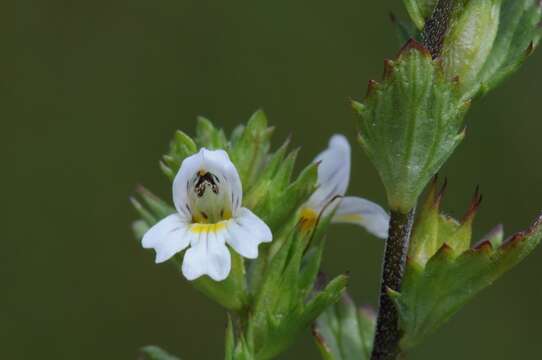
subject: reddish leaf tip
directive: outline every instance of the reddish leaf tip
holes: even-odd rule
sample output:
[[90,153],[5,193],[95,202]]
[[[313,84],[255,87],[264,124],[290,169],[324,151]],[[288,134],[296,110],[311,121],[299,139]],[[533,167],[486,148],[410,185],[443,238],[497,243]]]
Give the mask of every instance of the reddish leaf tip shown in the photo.
[[317,325],[315,324],[314,323],[311,327],[311,332],[317,342],[327,350],[329,351],[328,345],[327,344],[317,328]]
[[469,208],[466,213],[462,219],[461,223],[464,224],[472,221],[478,210],[481,204],[483,198],[481,194],[480,195],[480,190],[479,185],[477,185],[473,197],[469,206]]
[[373,80],[369,80],[368,82],[368,86],[367,95],[369,96],[375,91],[379,84],[377,81]]
[[411,50],[418,51],[426,57],[432,59],[432,56],[429,50],[420,43],[416,41],[417,40],[411,38],[406,42],[400,50],[397,57],[399,58]]
[[449,256],[453,254],[453,248],[446,243],[443,243],[443,244],[436,253],[433,257],[438,256],[443,256],[441,255],[448,256]]
[[493,246],[491,242],[488,240],[485,240],[481,241],[475,245],[474,244],[473,250],[481,252],[489,253],[490,252],[493,250]]
[[389,59],[385,59],[384,62],[384,71],[383,78],[385,79],[389,79],[393,73],[394,67],[394,63],[393,61]]
[[542,213],[537,218],[526,230],[518,232],[507,239],[502,244],[501,248],[505,250],[516,246],[525,239],[537,231],[541,230],[542,224]]

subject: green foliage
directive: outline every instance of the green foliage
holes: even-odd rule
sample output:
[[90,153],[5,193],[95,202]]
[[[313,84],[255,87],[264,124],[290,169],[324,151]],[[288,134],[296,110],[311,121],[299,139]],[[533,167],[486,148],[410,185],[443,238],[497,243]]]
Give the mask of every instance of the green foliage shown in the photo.
[[[194,140],[179,130],[170,144],[169,153],[164,156],[161,168],[172,181],[185,158],[197,152],[200,147],[226,150],[240,174],[244,190],[243,206],[249,208],[271,228],[274,238],[272,244],[261,244],[259,258],[247,262],[232,250],[232,269],[226,281],[216,282],[204,275],[192,282],[194,287],[236,315],[238,325],[236,334],[230,319],[227,331],[225,358],[234,360],[251,359],[269,359],[284,351],[316,317],[339,298],[346,285],[346,276],[339,276],[320,292],[313,294],[312,290],[320,266],[324,244],[324,234],[332,218],[319,219],[314,228],[306,228],[299,220],[297,212],[317,187],[317,164],[311,164],[301,171],[297,177],[293,176],[297,151],[288,152],[288,140],[274,152],[270,152],[270,140],[272,129],[267,126],[267,119],[262,111],[257,111],[246,124],[235,129],[229,139],[207,119],[199,117]],[[133,225],[134,234],[139,240],[151,226],[176,211],[170,204],[154,195],[143,187],[139,187],[132,202],[140,217]],[[182,255],[177,255],[169,261],[179,270],[182,262]]]
[[414,206],[419,195],[429,180],[439,169],[463,138],[462,127],[464,114],[470,103],[462,100],[457,84],[448,80],[437,63],[433,61],[429,52],[415,41],[411,41],[403,48],[397,60],[386,62],[385,75],[382,83],[370,82],[368,94],[362,103],[354,101],[353,105],[360,117],[360,141],[368,156],[377,169],[386,188],[389,203],[391,208],[405,213]]
[[477,190],[474,196],[468,211],[461,222],[460,222],[449,216],[440,213],[440,207],[443,196],[446,189],[446,181],[440,190],[437,185],[437,177],[435,177],[429,189],[427,197],[424,203],[420,208],[419,214],[414,225],[414,230],[411,237],[409,249],[409,258],[423,266],[445,243],[459,253],[467,250],[470,246],[473,220],[481,201],[481,197]]
[[527,230],[516,234],[503,242],[502,226],[497,227],[483,239],[474,245],[470,246],[471,228],[472,221],[480,200],[477,194],[461,223],[439,213],[439,207],[443,191],[437,191],[434,184],[413,229],[412,242],[405,275],[400,292],[389,291],[400,313],[400,325],[404,333],[401,344],[405,350],[415,346],[440,327],[463,306],[481,291],[524,259],[538,245],[542,238],[542,216]]
[[156,346],[144,346],[140,351],[141,355],[140,359],[143,360],[182,360],[178,357],[174,356],[170,354],[164,350]]
[[263,111],[259,110],[250,117],[245,127],[241,125],[234,130],[228,142],[223,130],[215,128],[211,121],[202,117],[198,118],[195,141],[181,131],[177,131],[171,143],[168,154],[164,155],[161,165],[162,170],[168,177],[172,181],[179,169],[183,160],[197,151],[199,147],[205,147],[209,149],[225,149],[239,172],[243,184],[244,200],[244,206],[254,211],[274,232],[279,229],[281,224],[294,215],[297,209],[310,195],[315,190],[317,179],[317,164],[309,164],[293,182],[292,177],[298,150],[288,153],[288,140],[274,153],[270,153],[270,140],[273,129],[267,126],[267,119]]
[[[539,0],[459,0],[453,2],[447,30],[444,37],[442,52],[440,56],[444,70],[449,79],[457,78],[466,99],[485,94],[496,87],[506,78],[516,71],[537,46],[542,32],[540,25],[542,18],[542,5]],[[423,29],[426,21],[430,19],[437,4],[438,0],[403,0],[412,21],[419,30]]]
[[270,139],[274,129],[267,127],[267,118],[263,111],[259,110],[252,115],[245,127],[241,127],[236,130],[236,136],[232,136],[228,150],[228,152],[240,175],[244,188],[249,189],[251,188],[267,160],[268,152],[270,148]]
[[492,48],[478,76],[478,80],[480,84],[480,94],[484,94],[497,86],[506,78],[515,72],[538,45],[542,32],[540,25],[542,18],[542,4],[537,0],[503,0],[500,15],[498,32]]
[[249,343],[255,350],[255,359],[271,359],[283,351],[329,306],[337,301],[346,287],[347,277],[343,275],[338,276],[320,291],[312,293],[313,286],[320,266],[321,255],[324,246],[323,229],[328,226],[330,219],[320,221],[319,229],[307,232],[300,225],[296,224],[283,241],[279,240],[281,247],[268,263],[258,290],[254,296],[254,303],[249,319],[246,338]]
[[423,29],[426,20],[431,17],[433,11],[437,4],[438,0],[403,0],[403,2],[411,19],[418,29]]
[[458,77],[462,91],[466,93],[467,99],[473,95],[480,82],[479,75],[491,51],[498,31],[501,0],[469,0],[466,5],[455,13],[461,14],[452,19],[447,33],[444,40],[441,56],[446,75],[450,78]]
[[413,23],[409,21],[398,18],[392,13],[390,16],[391,21],[395,29],[396,35],[400,45],[404,44],[411,39],[418,41],[420,41],[420,33]]
[[337,303],[331,306],[318,318],[313,327],[313,334],[323,359],[328,360],[368,360],[370,359],[375,328],[375,315],[372,309],[366,308],[358,309],[353,301],[345,291]]

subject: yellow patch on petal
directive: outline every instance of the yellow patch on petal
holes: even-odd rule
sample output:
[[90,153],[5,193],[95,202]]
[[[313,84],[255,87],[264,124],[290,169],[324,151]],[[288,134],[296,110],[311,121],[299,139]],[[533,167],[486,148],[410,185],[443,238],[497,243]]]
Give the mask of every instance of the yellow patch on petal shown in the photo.
[[301,210],[300,217],[300,226],[302,231],[309,231],[313,229],[318,219],[318,213],[314,210],[310,208],[304,208]]
[[220,223],[208,224],[204,223],[200,223],[192,224],[190,227],[190,231],[197,234],[204,233],[216,233],[226,228],[226,222],[218,222]]

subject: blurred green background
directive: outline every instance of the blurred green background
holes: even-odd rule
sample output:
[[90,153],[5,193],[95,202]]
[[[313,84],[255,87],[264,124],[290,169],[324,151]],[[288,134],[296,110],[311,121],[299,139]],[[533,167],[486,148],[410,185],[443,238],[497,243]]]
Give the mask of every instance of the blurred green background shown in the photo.
[[[302,146],[299,165],[307,163],[325,146],[330,135],[339,131],[354,141],[354,117],[348,105],[348,97],[363,98],[368,79],[380,78],[385,57],[393,57],[399,47],[387,15],[390,10],[404,16],[401,1],[194,1],[177,0],[17,1],[15,7],[15,71],[8,84],[18,114],[3,121],[8,163],[16,172],[4,172],[4,194],[10,214],[1,255],[2,280],[0,341],[3,359],[135,359],[137,347],[151,343],[160,345],[188,359],[222,359],[226,313],[190,287],[169,265],[154,266],[152,252],[143,250],[133,238],[129,225],[136,216],[127,199],[140,182],[167,199],[171,189],[156,165],[176,128],[193,134],[196,115],[206,115],[228,131],[261,106],[277,129],[274,139],[277,146],[291,133],[295,146]],[[474,106],[468,116],[468,137],[441,172],[451,182],[444,206],[455,216],[462,216],[477,183],[485,196],[475,229],[477,238],[501,221],[508,233],[525,228],[542,208],[542,189],[540,95],[542,51],[531,57],[520,73]],[[542,249],[467,306],[449,324],[411,354],[411,359],[482,359],[539,358],[542,315],[542,293],[540,289]],[[376,303],[383,243],[352,226],[335,226],[331,232],[324,267],[332,275],[350,269],[352,276],[350,290],[357,302]],[[351,193],[384,203],[384,193],[375,171],[360,149],[354,146]],[[308,333],[283,359],[319,358]]]

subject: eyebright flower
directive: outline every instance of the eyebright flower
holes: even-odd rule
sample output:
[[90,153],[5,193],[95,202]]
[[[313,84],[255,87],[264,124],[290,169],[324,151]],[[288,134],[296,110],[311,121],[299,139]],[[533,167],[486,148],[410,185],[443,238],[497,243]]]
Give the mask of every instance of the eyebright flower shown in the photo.
[[323,216],[336,209],[332,222],[337,223],[350,223],[362,226],[369,232],[380,238],[386,238],[388,234],[389,220],[389,215],[382,207],[368,200],[359,197],[345,196],[350,179],[351,149],[347,139],[341,135],[333,135],[329,142],[328,148],[317,156],[314,161],[318,163],[318,187],[301,210],[301,220],[304,228],[312,228],[323,211]]
[[215,281],[221,281],[226,279],[231,269],[231,256],[227,244],[243,257],[253,259],[258,257],[258,244],[272,241],[272,234],[268,226],[248,209],[242,207],[242,185],[238,172],[225,151],[221,150],[212,151],[202,148],[199,152],[185,159],[182,163],[180,169],[173,182],[173,199],[177,212],[163,219],[145,233],[142,242],[143,248],[154,248],[156,252],[156,263],[164,262],[191,245],[184,255],[182,266],[182,273],[189,280],[193,280],[203,275],[207,275]]

